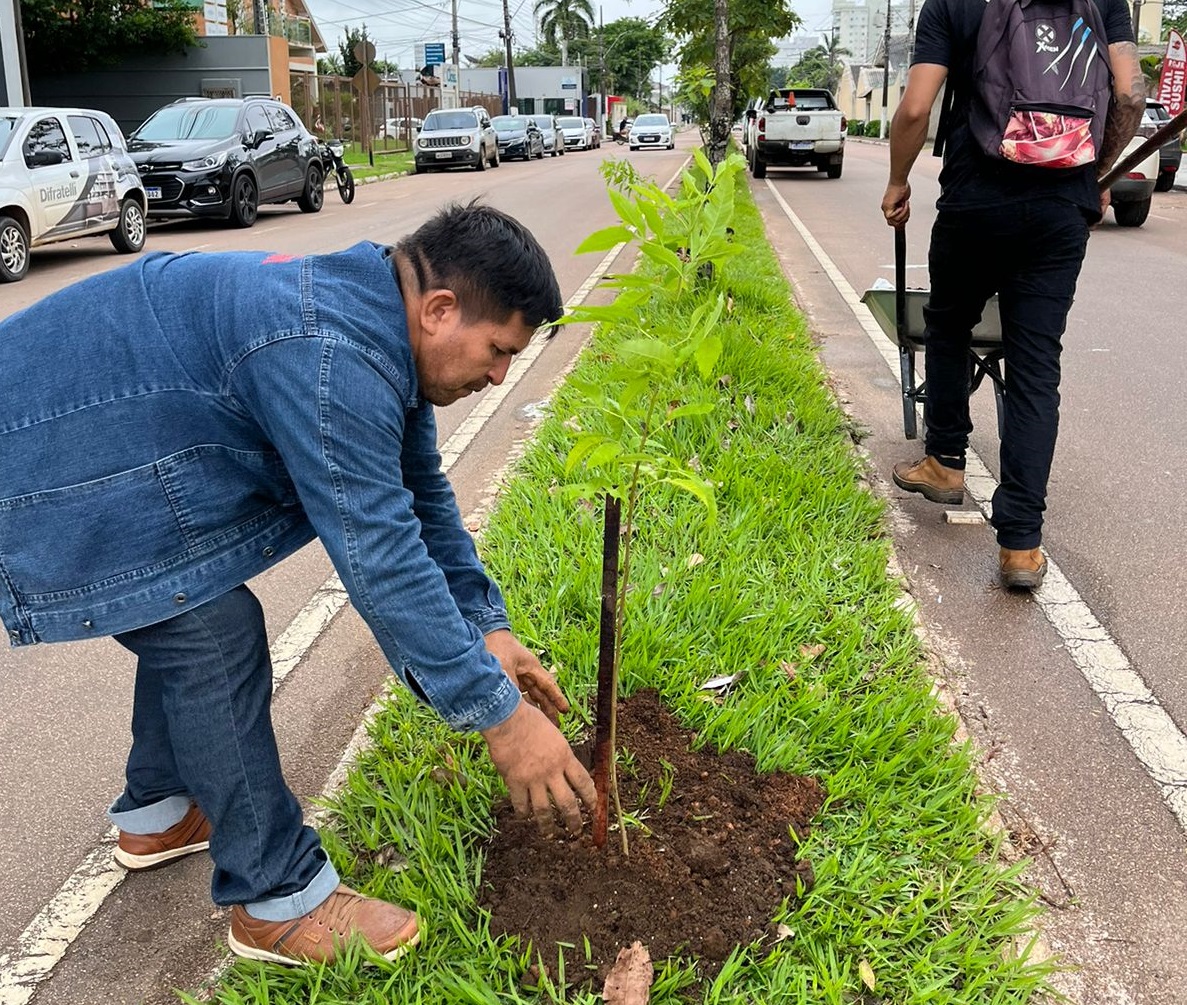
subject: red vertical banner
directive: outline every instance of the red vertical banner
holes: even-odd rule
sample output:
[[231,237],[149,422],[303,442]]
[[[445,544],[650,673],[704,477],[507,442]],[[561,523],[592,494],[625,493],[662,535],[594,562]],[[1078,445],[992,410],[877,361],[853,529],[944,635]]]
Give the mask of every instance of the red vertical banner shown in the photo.
[[1158,92],[1158,99],[1166,108],[1172,117],[1178,114],[1187,104],[1185,93],[1187,86],[1187,52],[1182,35],[1178,31],[1171,30],[1163,62]]

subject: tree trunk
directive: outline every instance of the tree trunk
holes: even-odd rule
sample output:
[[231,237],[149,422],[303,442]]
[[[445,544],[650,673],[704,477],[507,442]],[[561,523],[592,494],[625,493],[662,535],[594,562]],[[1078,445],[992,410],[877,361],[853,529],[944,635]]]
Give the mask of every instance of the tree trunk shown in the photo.
[[593,774],[597,795],[592,834],[595,847],[604,847],[608,832],[608,813],[611,782],[611,767],[614,755],[613,730],[617,691],[615,663],[620,524],[621,505],[619,499],[606,495],[604,507],[603,568],[595,729],[594,766]]
[[715,80],[710,113],[710,125],[709,160],[715,165],[721,163],[726,157],[732,119],[733,103],[732,92],[730,38],[728,20],[728,0],[714,0],[715,44],[714,67]]

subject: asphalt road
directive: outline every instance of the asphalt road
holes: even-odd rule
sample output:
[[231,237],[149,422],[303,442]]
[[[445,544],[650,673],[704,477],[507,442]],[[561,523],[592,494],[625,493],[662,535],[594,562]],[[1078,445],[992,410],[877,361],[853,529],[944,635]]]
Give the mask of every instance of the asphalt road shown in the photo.
[[[109,829],[103,811],[121,788],[129,734],[133,660],[111,640],[0,651],[0,820],[0,856],[6,875],[0,913],[0,1004],[27,1000],[6,984],[20,958],[11,956],[26,930]],[[331,190],[321,214],[303,215],[294,205],[262,209],[257,226],[244,232],[198,222],[170,223],[150,230],[147,251],[264,249],[297,254],[328,252],[366,239],[390,244],[419,225],[444,202],[480,197],[526,222],[550,254],[566,299],[575,294],[604,256],[573,256],[574,249],[589,232],[616,222],[597,168],[604,158],[629,156],[641,170],[666,183],[684,160],[693,137],[685,135],[677,151],[629,153],[615,145],[531,163],[505,163],[495,172],[443,172],[360,186],[354,204],[345,207]],[[225,936],[225,916],[209,904],[209,859],[199,855],[165,870],[130,877],[107,900],[34,999],[37,1005],[174,1001],[170,988],[194,988],[219,960],[217,942]],[[389,675],[362,620],[348,607],[336,618],[276,694],[274,714],[287,778],[305,802],[320,794],[364,712]],[[581,344],[582,331],[569,328],[548,343],[527,375],[490,419],[451,472],[463,514],[473,512],[515,443],[527,434],[532,404],[543,399]],[[36,251],[28,279],[0,291],[0,318],[71,282],[126,263],[102,237]],[[315,543],[250,584],[262,600],[273,642],[332,573],[323,550]],[[487,395],[477,395],[438,414],[444,442]],[[72,338],[85,338],[85,317],[76,332],[62,334],[64,355]]]
[[[1051,909],[1045,923],[1050,943],[1082,969],[1062,979],[1073,1000],[1089,1005],[1169,1005],[1187,1000],[1187,848],[1183,832],[1149,776],[1035,602],[996,589],[996,546],[988,527],[948,525],[941,507],[895,489],[888,476],[894,461],[922,456],[922,445],[904,441],[898,377],[888,369],[800,234],[792,228],[767,185],[751,182],[798,293],[814,320],[838,394],[868,433],[864,441],[878,487],[895,503],[891,525],[934,654],[950,675],[952,694],[982,752],[987,782],[1005,795],[1001,816],[1020,846],[1037,856],[1031,875]],[[1093,233],[1064,343],[1061,428],[1048,502],[1044,545],[1181,731],[1187,723],[1183,664],[1187,570],[1182,560],[1181,500],[1187,481],[1187,411],[1183,407],[1183,277],[1187,270],[1187,193],[1157,194],[1148,222],[1140,229],[1118,228],[1110,217]],[[881,276],[893,282],[893,243],[878,209],[888,170],[885,146],[853,143],[848,146],[844,178],[835,182],[809,171],[770,171],[772,184],[853,288],[860,293]],[[927,286],[926,249],[937,188],[938,161],[924,156],[912,176],[913,214],[908,230],[908,286]],[[975,395],[973,447],[996,474],[998,441],[991,393],[986,386]],[[1164,767],[1167,778],[1182,773],[1187,742],[1170,737]]]

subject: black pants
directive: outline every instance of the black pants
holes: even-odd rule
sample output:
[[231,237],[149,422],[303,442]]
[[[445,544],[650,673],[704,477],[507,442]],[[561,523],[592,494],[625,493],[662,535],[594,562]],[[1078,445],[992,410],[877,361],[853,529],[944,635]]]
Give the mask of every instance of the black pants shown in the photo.
[[1050,200],[1019,203],[987,210],[940,210],[933,230],[929,258],[931,294],[925,313],[925,334],[927,454],[964,457],[972,427],[969,412],[970,372],[968,353],[972,332],[991,294],[998,293],[1003,330],[1006,391],[1000,458],[1001,479],[992,501],[992,521],[1001,547],[1027,550],[1040,544],[1046,490],[1058,429],[1061,342],[1088,240],[1088,222],[1080,209],[1068,202]]

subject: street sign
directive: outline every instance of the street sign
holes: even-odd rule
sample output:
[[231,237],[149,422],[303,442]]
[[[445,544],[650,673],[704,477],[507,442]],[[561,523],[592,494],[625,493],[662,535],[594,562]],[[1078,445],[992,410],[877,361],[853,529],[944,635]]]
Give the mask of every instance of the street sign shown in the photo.
[[566,76],[561,78],[561,89],[565,90],[567,89],[576,90],[578,85],[576,76]]
[[376,52],[374,45],[368,40],[363,40],[355,45],[353,49],[353,54],[360,64],[364,66],[368,66],[375,60]]
[[1182,35],[1177,31],[1171,29],[1163,62],[1157,99],[1165,106],[1171,117],[1176,116],[1187,104],[1187,96],[1184,91],[1187,87],[1187,52]]
[[424,47],[425,53],[424,61],[425,65],[442,65],[446,63],[445,54],[445,45],[442,41],[441,43],[425,43]]
[[366,94],[374,94],[379,88],[381,81],[377,74],[369,66],[365,65],[352,77],[354,85],[359,92]]

